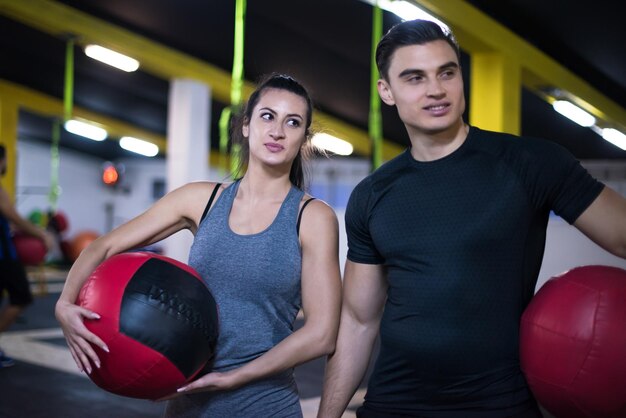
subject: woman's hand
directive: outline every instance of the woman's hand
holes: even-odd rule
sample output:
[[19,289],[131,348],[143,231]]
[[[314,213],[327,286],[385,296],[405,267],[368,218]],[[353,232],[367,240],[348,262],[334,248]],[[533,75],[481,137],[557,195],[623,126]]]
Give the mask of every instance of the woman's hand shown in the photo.
[[221,373],[219,372],[215,372],[209,373],[194,381],[189,384],[178,389],[178,393],[192,393],[206,391],[231,390],[239,386],[236,370],[226,372]]
[[101,318],[98,314],[89,310],[65,301],[58,301],[55,308],[55,315],[61,326],[72,356],[80,371],[85,371],[90,374],[92,370],[91,363],[100,368],[100,361],[96,353],[90,343],[101,348],[103,351],[110,352],[105,343],[97,336],[89,331],[85,326],[83,322],[83,318],[94,320]]
[[178,389],[176,393],[159,399],[156,401],[161,401],[173,399],[182,395],[204,392],[220,391],[231,390],[237,388],[244,383],[238,377],[238,372],[235,370],[225,372],[212,372],[207,374],[185,386]]

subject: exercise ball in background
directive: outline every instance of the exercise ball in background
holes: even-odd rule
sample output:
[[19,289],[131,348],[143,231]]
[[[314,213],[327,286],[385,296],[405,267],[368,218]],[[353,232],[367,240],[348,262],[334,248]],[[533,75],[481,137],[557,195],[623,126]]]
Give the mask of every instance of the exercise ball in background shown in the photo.
[[61,211],[57,211],[57,212],[50,215],[48,222],[48,226],[58,233],[60,234],[66,231],[69,227],[69,223],[65,214]]
[[100,387],[115,394],[136,398],[157,399],[175,392],[177,388],[194,379],[212,358],[218,331],[217,306],[210,292],[196,271],[182,263],[167,257],[145,252],[134,252],[115,255],[99,265],[82,287],[76,303],[99,314],[101,318],[96,320],[85,320],[86,327],[101,338],[109,348],[109,354],[94,346],[101,363],[101,368],[94,368],[89,377]]
[[66,247],[66,256],[68,260],[73,263],[77,259],[80,254],[88,245],[99,237],[99,233],[94,231],[86,230],[77,233],[72,239],[68,241],[68,245]]
[[523,314],[520,326],[520,355],[521,367],[538,402],[557,418],[613,418],[626,417],[626,270],[605,266],[581,266],[568,271],[547,281],[538,291]]
[[37,266],[44,262],[47,251],[45,244],[40,238],[18,232],[13,235],[13,241],[19,261],[24,265],[29,266]]
[[47,220],[46,216],[41,210],[37,209],[33,209],[29,214],[28,216],[28,220],[32,223],[41,227],[45,227]]

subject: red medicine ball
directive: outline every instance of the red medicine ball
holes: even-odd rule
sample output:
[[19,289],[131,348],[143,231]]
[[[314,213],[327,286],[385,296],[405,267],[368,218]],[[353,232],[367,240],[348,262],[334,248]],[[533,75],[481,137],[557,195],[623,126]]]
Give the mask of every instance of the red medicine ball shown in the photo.
[[611,418],[626,417],[626,270],[605,266],[585,266],[575,268],[546,282],[533,298],[522,316],[520,332],[520,356],[521,366],[530,387],[539,403],[557,418]]
[[59,211],[52,215],[49,221],[49,226],[51,227],[59,233],[63,233],[68,229],[69,225],[67,218],[63,212]]
[[37,266],[44,262],[47,251],[45,244],[40,238],[21,233],[16,233],[13,237],[13,241],[17,254],[18,258],[23,265],[32,266]]
[[194,379],[212,358],[218,333],[217,307],[214,299],[197,272],[187,265],[167,257],[147,252],[133,252],[115,255],[99,265],[82,287],[76,303],[99,314],[101,318],[96,320],[85,320],[86,327],[104,341],[111,352],[107,353],[93,346],[101,362],[101,368],[94,368],[89,378],[100,387],[118,395],[146,399],[157,399],[175,392],[177,388]]

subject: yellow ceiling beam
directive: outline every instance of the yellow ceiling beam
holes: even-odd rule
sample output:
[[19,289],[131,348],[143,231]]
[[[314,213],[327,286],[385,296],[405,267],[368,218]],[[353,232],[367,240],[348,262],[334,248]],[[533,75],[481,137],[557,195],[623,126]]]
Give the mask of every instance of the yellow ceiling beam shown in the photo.
[[[61,100],[44,94],[23,86],[4,80],[0,78],[0,109],[11,108],[17,108],[41,115],[45,117],[62,119],[64,114],[64,106]],[[75,106],[73,110],[73,116],[95,123],[107,130],[109,136],[117,140],[123,136],[132,136],[146,140],[158,146],[161,154],[166,154],[166,138],[162,135],[138,127],[134,125]],[[220,159],[219,152],[211,150],[209,157],[210,167],[217,167]],[[3,130],[3,138],[8,138],[16,134],[17,120],[15,126],[11,125],[10,130],[5,131],[5,126],[0,126]],[[9,106],[1,106],[5,103]]]
[[607,124],[626,129],[626,110],[568,69],[541,51],[464,0],[413,0],[418,5],[434,13],[450,26],[463,50],[470,54],[474,53],[499,52],[509,57],[522,66],[522,85],[547,99],[546,90],[555,88],[565,92],[568,97],[580,106]]
[[[49,0],[32,0],[26,1],[0,0],[0,13],[10,18],[57,37],[64,37],[70,34],[77,37],[76,43],[80,45],[95,43],[117,51],[139,60],[143,71],[167,80],[174,78],[190,78],[204,82],[211,86],[212,94],[215,99],[223,103],[230,103],[231,74],[206,62],[186,54],[62,4]],[[370,142],[367,132],[317,110],[315,114],[318,123],[326,130],[334,132],[353,145],[356,152],[366,156],[370,154]],[[389,159],[400,153],[403,148],[387,141],[382,158]],[[243,97],[247,98],[254,88],[252,83],[245,81]]]
[[[226,103],[230,103],[230,75],[217,67],[203,61],[157,43],[149,39],[126,30],[60,3],[49,0],[32,0],[26,1],[0,0],[0,12],[10,18],[59,38],[64,38],[70,35],[76,37],[76,44],[82,46],[94,43],[111,49],[139,60],[141,64],[141,70],[167,80],[174,78],[191,78],[211,84],[212,93],[217,100]],[[251,85],[246,83],[244,88],[249,95],[251,89]]]
[[[47,95],[23,86],[4,80],[0,80],[0,100],[9,100],[25,110],[42,115],[46,117],[58,118],[62,119],[64,114],[64,106],[62,100]],[[139,128],[131,124],[76,106],[73,109],[73,117],[84,119],[102,126],[109,134],[109,136],[117,139],[123,136],[132,136],[144,139],[157,145],[161,153],[165,153],[166,149],[165,145],[166,143],[165,137],[150,131]]]

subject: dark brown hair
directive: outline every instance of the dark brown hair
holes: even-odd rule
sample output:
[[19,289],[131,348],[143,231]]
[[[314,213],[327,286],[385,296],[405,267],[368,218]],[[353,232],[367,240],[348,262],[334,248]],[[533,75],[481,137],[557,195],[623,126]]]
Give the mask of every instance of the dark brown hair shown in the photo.
[[392,57],[395,51],[400,47],[414,45],[421,45],[439,40],[443,40],[447,42],[455,52],[458,60],[460,64],[460,51],[459,46],[452,32],[444,30],[439,24],[431,21],[418,19],[401,22],[393,26],[381,39],[378,44],[376,52],[376,62],[381,77],[388,81],[388,73]]

